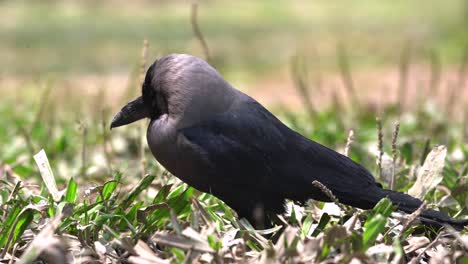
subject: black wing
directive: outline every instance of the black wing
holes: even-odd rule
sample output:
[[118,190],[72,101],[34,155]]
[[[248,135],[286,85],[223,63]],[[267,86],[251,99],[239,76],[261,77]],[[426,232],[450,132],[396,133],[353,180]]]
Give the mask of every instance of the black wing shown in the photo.
[[312,186],[313,180],[318,180],[328,187],[341,200],[355,206],[360,206],[354,202],[349,200],[348,196],[352,196],[351,200],[359,199],[355,192],[363,192],[371,186],[376,186],[373,176],[363,167],[344,156],[304,137],[287,127],[257,102],[252,100],[235,106],[231,110],[199,124],[179,131],[202,154],[209,165],[204,170],[210,183],[210,191],[237,210],[242,210],[245,204],[260,202],[270,211],[279,212],[283,210],[281,206],[285,198],[301,201],[311,198],[324,201],[329,201],[323,193]]

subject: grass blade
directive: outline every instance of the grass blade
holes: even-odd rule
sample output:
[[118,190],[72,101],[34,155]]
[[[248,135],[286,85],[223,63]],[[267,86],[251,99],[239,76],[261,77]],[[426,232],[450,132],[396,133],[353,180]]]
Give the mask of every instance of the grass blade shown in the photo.
[[65,195],[65,201],[69,203],[75,203],[75,202],[77,198],[77,184],[73,177],[69,179],[69,181]]
[[38,167],[43,180],[49,192],[52,196],[54,200],[55,201],[59,201],[61,197],[61,193],[58,191],[54,176],[49,162],[46,154],[44,150],[42,148],[35,156],[34,154],[34,159]]

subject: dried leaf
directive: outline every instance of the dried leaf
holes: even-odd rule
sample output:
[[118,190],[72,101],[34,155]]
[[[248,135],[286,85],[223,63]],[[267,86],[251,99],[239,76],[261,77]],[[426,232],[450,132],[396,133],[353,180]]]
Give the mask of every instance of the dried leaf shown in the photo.
[[406,240],[408,244],[409,245],[404,246],[404,250],[406,254],[412,253],[413,252],[419,249],[424,247],[430,243],[430,240],[426,237],[410,237]]
[[419,171],[417,177],[415,184],[410,188],[408,192],[410,195],[420,199],[424,198],[425,194],[436,187],[442,180],[443,178],[442,172],[445,164],[445,160],[447,153],[446,147],[441,145],[434,148],[428,155],[423,165]]
[[190,250],[191,249],[197,251],[209,253],[216,253],[210,246],[207,242],[196,241],[189,239],[185,237],[181,237],[176,235],[162,233],[158,233],[153,235],[151,239],[155,242],[161,245],[171,246],[174,247],[186,250]]
[[64,246],[58,238],[54,236],[55,231],[58,227],[64,214],[56,216],[36,237],[28,247],[22,255],[20,261],[17,263],[30,263],[44,253],[47,256],[51,258],[47,260],[51,263],[65,263],[65,261],[60,261],[66,259]]
[[145,263],[152,264],[169,264],[171,260],[165,260],[158,257],[155,254],[148,245],[144,242],[140,240],[139,240],[135,246],[134,249],[138,256],[131,256],[127,259],[130,263],[141,264],[147,264]]

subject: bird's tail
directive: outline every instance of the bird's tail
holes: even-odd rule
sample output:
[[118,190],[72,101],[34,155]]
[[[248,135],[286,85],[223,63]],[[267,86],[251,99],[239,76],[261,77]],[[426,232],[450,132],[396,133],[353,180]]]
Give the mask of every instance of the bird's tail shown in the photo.
[[[462,230],[466,226],[468,226],[468,219],[460,220],[455,219],[450,217],[444,213],[435,210],[427,209],[422,212],[420,216],[420,220],[425,224],[433,226],[440,227],[446,224],[450,225],[457,230]],[[398,210],[408,213],[412,213],[422,205],[422,201],[407,194],[402,193],[389,190],[381,189],[381,193],[380,198],[388,197],[392,202],[394,204],[398,206]]]

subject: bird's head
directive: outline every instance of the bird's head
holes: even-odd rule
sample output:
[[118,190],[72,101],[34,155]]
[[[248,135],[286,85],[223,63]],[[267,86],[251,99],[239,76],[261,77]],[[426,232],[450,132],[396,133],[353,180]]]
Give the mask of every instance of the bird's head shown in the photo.
[[208,116],[215,113],[224,111],[233,102],[234,95],[237,91],[229,85],[215,69],[202,59],[190,55],[182,54],[172,54],[157,60],[148,68],[142,88],[142,95],[125,105],[115,116],[111,124],[111,129],[115,127],[126,125],[144,118],[157,119],[164,115],[167,115],[176,120],[181,124],[188,125],[204,119]]

